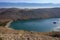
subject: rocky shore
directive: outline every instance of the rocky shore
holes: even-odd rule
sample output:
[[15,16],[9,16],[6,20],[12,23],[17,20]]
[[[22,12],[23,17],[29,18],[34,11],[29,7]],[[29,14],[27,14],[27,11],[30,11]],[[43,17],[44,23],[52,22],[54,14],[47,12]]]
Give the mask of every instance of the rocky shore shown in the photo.
[[[60,32],[36,32],[30,31],[30,32],[22,30],[15,30],[8,27],[12,21],[9,20],[8,23],[6,20],[7,24],[6,22],[7,26],[0,26],[0,40],[60,40]],[[4,20],[4,22],[5,22],[5,21]]]

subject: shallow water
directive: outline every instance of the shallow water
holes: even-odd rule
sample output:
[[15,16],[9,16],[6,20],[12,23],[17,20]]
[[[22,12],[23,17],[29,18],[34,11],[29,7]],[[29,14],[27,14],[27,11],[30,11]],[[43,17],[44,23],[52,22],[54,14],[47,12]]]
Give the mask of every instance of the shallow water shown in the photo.
[[[24,30],[31,31],[44,32],[56,31],[60,31],[60,18],[51,18],[49,19],[37,19],[25,20],[18,20],[11,23],[10,27],[17,30]],[[57,22],[55,24],[52,22]]]

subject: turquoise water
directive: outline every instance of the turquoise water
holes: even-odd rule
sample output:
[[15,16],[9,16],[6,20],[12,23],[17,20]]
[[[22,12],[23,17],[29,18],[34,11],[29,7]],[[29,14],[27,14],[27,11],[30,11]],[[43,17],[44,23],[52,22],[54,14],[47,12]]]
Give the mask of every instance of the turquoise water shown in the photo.
[[[31,31],[44,32],[57,31],[59,31],[60,29],[60,18],[52,18],[48,19],[37,19],[25,20],[18,20],[11,23],[10,27],[17,30],[22,30]],[[56,22],[56,24],[52,23],[55,22]]]

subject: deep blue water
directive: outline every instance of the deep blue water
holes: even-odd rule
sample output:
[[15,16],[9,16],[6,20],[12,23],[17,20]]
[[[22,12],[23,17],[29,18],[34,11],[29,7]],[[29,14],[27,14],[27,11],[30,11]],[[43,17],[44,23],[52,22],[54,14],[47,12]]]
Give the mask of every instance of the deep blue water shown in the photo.
[[[44,32],[57,31],[59,31],[60,29],[60,18],[52,18],[48,19],[37,19],[25,20],[18,20],[11,23],[10,27],[17,30],[24,30],[31,31]],[[55,22],[56,22],[56,24],[52,23]]]

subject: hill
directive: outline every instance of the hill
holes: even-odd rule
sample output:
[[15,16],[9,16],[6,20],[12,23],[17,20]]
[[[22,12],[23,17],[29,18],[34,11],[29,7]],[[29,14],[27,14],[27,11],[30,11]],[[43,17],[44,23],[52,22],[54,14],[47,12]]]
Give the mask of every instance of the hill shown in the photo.
[[28,19],[37,18],[41,19],[46,18],[60,18],[60,8],[46,8],[42,9],[44,8],[40,9],[24,9],[12,8],[1,8],[0,11],[0,19]]

